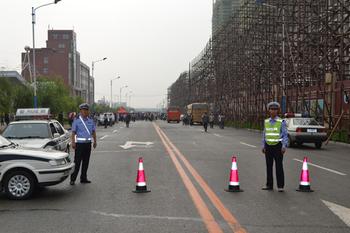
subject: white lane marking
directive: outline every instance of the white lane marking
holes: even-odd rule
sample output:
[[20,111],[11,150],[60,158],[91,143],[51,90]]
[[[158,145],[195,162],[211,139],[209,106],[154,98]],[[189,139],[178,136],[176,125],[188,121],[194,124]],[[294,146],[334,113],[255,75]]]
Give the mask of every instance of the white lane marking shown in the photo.
[[256,148],[256,146],[242,142],[240,142],[240,144],[245,145],[249,147]]
[[218,137],[224,137],[218,134],[214,133],[213,135],[217,136]]
[[[327,168],[321,166],[308,162],[308,165],[312,166],[328,171],[339,175],[346,176],[347,174],[337,171]],[[303,161],[298,159],[293,159],[293,160],[303,163]]]
[[135,147],[141,147],[145,148],[144,147],[148,148],[149,146],[153,145],[153,142],[141,142],[131,141],[127,141],[124,145],[120,145],[120,147],[126,150],[127,149],[129,149]]
[[102,140],[107,137],[109,136],[107,135],[104,136],[99,139]]
[[91,213],[97,214],[103,216],[118,218],[128,218],[147,219],[153,219],[166,220],[185,221],[191,221],[202,222],[202,220],[198,218],[184,217],[177,217],[165,216],[147,215],[128,215],[120,214],[108,213],[97,211],[91,211]]
[[350,209],[340,205],[338,205],[334,203],[323,200],[321,201],[336,215],[349,227],[350,227]]
[[113,133],[115,133],[119,130],[113,130]]

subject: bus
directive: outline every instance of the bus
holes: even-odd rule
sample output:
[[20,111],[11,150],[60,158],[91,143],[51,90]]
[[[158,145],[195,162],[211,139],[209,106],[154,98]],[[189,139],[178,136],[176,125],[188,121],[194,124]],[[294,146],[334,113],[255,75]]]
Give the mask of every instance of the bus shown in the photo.
[[203,124],[202,123],[202,116],[206,111],[208,114],[208,104],[206,103],[192,103],[187,106],[187,115],[190,116],[190,125],[192,125],[195,123]]
[[174,107],[169,107],[167,110],[167,122],[170,123],[170,121],[176,121],[178,123],[180,122],[180,118],[181,112],[179,107],[176,107],[172,106]]

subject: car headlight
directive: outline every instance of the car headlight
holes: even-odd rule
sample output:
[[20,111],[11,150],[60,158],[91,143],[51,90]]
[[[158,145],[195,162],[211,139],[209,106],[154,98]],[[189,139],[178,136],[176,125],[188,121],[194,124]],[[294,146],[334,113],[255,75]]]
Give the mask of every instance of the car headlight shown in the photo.
[[57,159],[55,160],[50,160],[49,163],[51,166],[56,166],[65,165],[66,164],[66,160],[64,159]]

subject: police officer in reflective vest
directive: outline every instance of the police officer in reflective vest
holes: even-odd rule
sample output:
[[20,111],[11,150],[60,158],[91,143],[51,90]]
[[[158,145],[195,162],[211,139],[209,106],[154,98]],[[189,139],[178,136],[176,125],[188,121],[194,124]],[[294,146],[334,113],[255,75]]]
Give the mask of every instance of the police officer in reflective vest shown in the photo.
[[276,171],[277,187],[279,192],[284,192],[284,181],[283,160],[283,156],[286,151],[286,149],[288,142],[288,138],[287,129],[285,121],[278,117],[278,112],[280,107],[279,103],[275,102],[270,102],[267,106],[269,113],[270,117],[264,121],[264,128],[262,144],[262,151],[265,155],[266,160],[267,176],[267,180],[266,185],[261,189],[266,190],[273,190],[273,164],[275,160]]
[[82,168],[80,178],[80,183],[91,183],[91,181],[87,179],[87,173],[91,151],[91,145],[93,141],[93,146],[95,149],[97,145],[96,138],[96,130],[95,125],[93,119],[89,118],[89,104],[84,103],[79,106],[80,110],[80,114],[74,121],[72,127],[72,148],[75,149],[75,156],[74,161],[75,165],[75,169],[71,176],[70,184],[74,186],[80,167],[82,163]]

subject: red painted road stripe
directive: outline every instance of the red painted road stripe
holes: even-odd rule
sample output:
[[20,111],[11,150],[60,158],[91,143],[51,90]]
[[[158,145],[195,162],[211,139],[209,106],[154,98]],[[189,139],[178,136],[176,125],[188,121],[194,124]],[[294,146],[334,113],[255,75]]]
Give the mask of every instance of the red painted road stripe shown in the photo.
[[170,140],[167,136],[160,128],[158,125],[154,124],[154,127],[159,130],[159,131],[169,144],[172,149],[183,162],[189,171],[201,187],[213,204],[231,228],[233,232],[246,233],[247,231],[243,228],[241,226],[237,220],[233,215],[224,205],[218,197],[204,180],[199,174],[193,167],[186,158]]
[[154,125],[156,130],[172,160],[180,176],[192,199],[192,200],[196,207],[200,215],[204,222],[209,233],[223,233],[223,232],[219,225],[215,220],[213,216],[197,190],[185,172],[182,166],[166,141],[159,128]]

